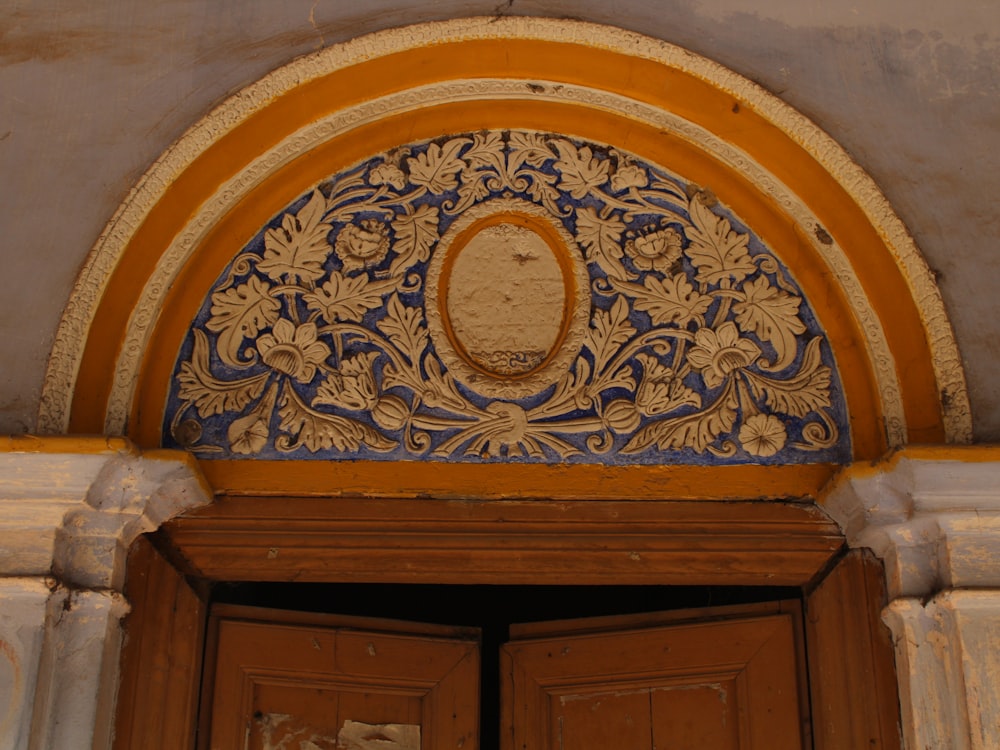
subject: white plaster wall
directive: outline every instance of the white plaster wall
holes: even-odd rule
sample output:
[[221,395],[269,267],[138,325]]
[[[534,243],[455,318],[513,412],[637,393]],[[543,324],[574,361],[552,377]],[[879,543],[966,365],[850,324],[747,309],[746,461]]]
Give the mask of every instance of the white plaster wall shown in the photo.
[[0,578],[0,750],[16,750],[26,747],[29,739],[32,719],[31,707],[37,681],[38,669],[44,638],[46,607],[50,592],[44,581],[36,578]]
[[759,82],[812,118],[848,149],[885,190],[937,272],[968,368],[978,440],[1000,440],[1000,386],[992,373],[992,342],[1000,322],[1000,295],[993,293],[1000,265],[994,242],[1000,227],[1000,45],[1000,13],[995,0],[871,0],[862,3],[813,0],[615,0],[434,0],[371,0],[362,4],[331,0],[165,0],[149,4],[129,0],[8,0],[0,11],[0,251],[4,271],[0,275],[0,433],[33,430],[44,367],[58,319],[76,273],[95,238],[136,179],[170,143],[224,97],[292,58],[360,34],[396,25],[467,15],[516,14],[582,18],[651,34],[712,58]]

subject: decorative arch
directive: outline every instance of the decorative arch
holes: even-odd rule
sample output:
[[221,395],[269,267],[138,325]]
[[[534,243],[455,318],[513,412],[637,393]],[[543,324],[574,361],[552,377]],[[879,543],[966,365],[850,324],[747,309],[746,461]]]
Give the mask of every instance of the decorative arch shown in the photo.
[[[330,487],[367,492],[600,496],[781,496],[813,493],[838,466],[909,443],[968,442],[972,425],[959,357],[934,281],[908,234],[870,178],[823,132],[784,103],[729,70],[671,45],[617,29],[575,22],[506,18],[451,21],[377,33],[293,62],[232,97],[189,131],[151,168],[117,213],[91,253],[60,326],[47,374],[39,420],[40,431],[124,433],[143,446],[172,445],[225,454],[203,463],[214,486]],[[594,458],[575,459],[589,445],[547,432],[550,443],[482,438],[424,446],[442,460],[419,463],[423,439],[388,417],[413,420],[427,395],[386,380],[386,349],[332,334],[320,342],[319,324],[349,323],[384,335],[388,317],[405,328],[417,312],[428,313],[414,324],[430,336],[431,349],[416,351],[418,379],[440,378],[442,394],[454,385],[466,408],[514,425],[559,390],[587,380],[575,363],[580,351],[591,376],[615,326],[674,331],[661,348],[632,352],[617,384],[550,418],[602,423],[587,435]],[[447,283],[467,248],[513,226],[528,232],[529,254],[549,251],[564,291],[555,338],[521,371],[501,370],[474,355],[448,318]],[[358,453],[330,438],[311,451],[300,437],[324,378],[358,369],[365,359],[378,394],[352,397],[331,385],[315,412],[353,420],[370,439]],[[706,404],[722,404],[730,415],[699,439],[663,437],[669,419],[695,422]],[[372,204],[355,213],[337,202],[337,188],[352,181],[395,198],[391,216]],[[189,378],[252,383],[231,401],[209,404],[179,381],[186,365]],[[238,304],[260,291],[266,310],[237,333],[225,321],[225,295]],[[263,455],[249,468],[231,437],[243,435],[247,449],[284,432],[288,456]],[[311,231],[323,251],[289,266],[278,248]],[[338,316],[338,289],[363,279],[371,302]],[[421,436],[445,418],[435,404],[417,426]],[[389,465],[366,452],[394,439]],[[300,356],[316,342],[297,370],[277,355]],[[193,436],[215,420],[216,442]],[[536,175],[517,183],[517,158]],[[509,389],[541,376],[539,391]],[[273,464],[301,463],[275,480]],[[346,453],[347,463],[308,462]],[[779,434],[781,446],[750,450]],[[413,188],[424,201],[403,199]]]

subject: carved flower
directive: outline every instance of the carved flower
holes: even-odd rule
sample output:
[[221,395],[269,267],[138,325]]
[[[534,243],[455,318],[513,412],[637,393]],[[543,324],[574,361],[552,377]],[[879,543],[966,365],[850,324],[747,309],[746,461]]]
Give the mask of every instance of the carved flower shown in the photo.
[[668,272],[671,266],[680,258],[682,249],[682,242],[680,234],[672,228],[668,227],[653,231],[649,231],[627,241],[625,247],[625,251],[639,270],[646,271],[657,270],[661,272]]
[[369,175],[369,181],[371,185],[388,185],[398,190],[402,190],[406,184],[405,175],[399,167],[388,163],[381,163],[372,169]]
[[644,374],[636,394],[636,405],[641,413],[646,416],[654,416],[666,413],[684,405],[701,407],[701,399],[699,395],[684,385],[671,368],[666,367],[651,355],[641,353],[635,356],[643,368]]
[[641,188],[647,186],[648,182],[646,171],[634,164],[627,164],[617,169],[611,177],[611,186],[614,191],[618,192],[631,187]]
[[745,450],[752,455],[762,457],[773,456],[784,447],[787,437],[786,427],[775,415],[756,414],[747,418],[740,430],[738,437]]
[[735,324],[730,321],[719,326],[717,330],[702,328],[695,333],[695,345],[688,353],[688,359],[691,365],[701,370],[706,384],[710,389],[721,384],[729,374],[738,369],[750,366],[761,354],[760,348],[749,339],[741,338]]
[[352,410],[362,411],[371,409],[377,398],[377,389],[372,368],[373,361],[379,356],[377,352],[364,352],[344,359],[339,369],[331,374],[318,388],[314,404],[328,404]]
[[269,435],[269,426],[267,420],[256,411],[248,415],[235,420],[230,426],[227,433],[231,449],[234,453],[247,455],[259,453],[266,445]]
[[317,340],[318,333],[315,323],[306,323],[297,327],[289,320],[282,318],[275,323],[271,332],[258,337],[256,344],[265,364],[280,372],[290,375],[300,382],[307,383],[313,379],[317,366],[330,356],[330,350],[326,344]]
[[349,224],[338,233],[335,243],[335,251],[343,263],[344,272],[378,265],[385,257],[389,248],[388,228],[386,224],[376,219],[366,219],[357,224]]

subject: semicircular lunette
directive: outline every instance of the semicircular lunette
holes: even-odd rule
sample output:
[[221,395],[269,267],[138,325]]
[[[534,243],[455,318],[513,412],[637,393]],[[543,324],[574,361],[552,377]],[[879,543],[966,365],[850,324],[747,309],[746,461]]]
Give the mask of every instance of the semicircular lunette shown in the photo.
[[269,221],[217,280],[189,331],[175,365],[163,432],[165,445],[190,449],[203,457],[496,461],[650,464],[836,463],[851,460],[846,404],[829,344],[805,297],[777,257],[708,190],[607,145],[533,131],[500,130],[454,135],[400,147],[333,176]]

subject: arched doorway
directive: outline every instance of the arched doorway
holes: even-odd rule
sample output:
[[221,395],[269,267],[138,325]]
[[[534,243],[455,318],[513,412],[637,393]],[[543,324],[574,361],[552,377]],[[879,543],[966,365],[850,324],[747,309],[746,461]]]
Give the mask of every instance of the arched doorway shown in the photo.
[[[970,428],[961,371],[931,278],[904,231],[870,181],[815,127],[761,90],[706,61],[642,37],[585,25],[509,19],[433,25],[383,34],[291,64],[211,114],[156,166],[97,250],[68,315],[47,382],[44,419],[60,429],[125,432],[143,447],[186,448],[196,454],[218,502],[166,524],[159,539],[174,565],[147,560],[185,598],[195,631],[204,612],[176,571],[203,581],[290,580],[387,583],[788,585],[804,590],[836,560],[844,537],[814,502],[839,467],[915,441],[962,441]],[[874,643],[866,565],[855,556],[838,582],[855,593],[858,644]],[[176,648],[201,648],[200,635]]]

